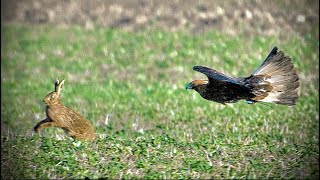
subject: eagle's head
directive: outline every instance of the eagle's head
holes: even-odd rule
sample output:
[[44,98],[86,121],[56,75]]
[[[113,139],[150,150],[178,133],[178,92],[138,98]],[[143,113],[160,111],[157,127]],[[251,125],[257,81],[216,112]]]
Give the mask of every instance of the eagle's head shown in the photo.
[[195,80],[186,85],[186,90],[189,89],[193,89],[197,90],[201,89],[207,85],[208,84],[208,80]]

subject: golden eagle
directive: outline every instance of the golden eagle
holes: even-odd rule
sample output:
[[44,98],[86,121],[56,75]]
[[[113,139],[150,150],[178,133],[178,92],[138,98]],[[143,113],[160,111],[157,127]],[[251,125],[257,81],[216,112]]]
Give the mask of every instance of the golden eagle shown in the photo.
[[194,66],[193,70],[203,73],[208,77],[208,80],[195,80],[186,85],[186,89],[193,89],[196,91],[205,99],[223,104],[228,103],[234,103],[240,100],[245,100],[250,104],[257,102],[268,102],[286,105],[295,105],[296,100],[299,98],[298,92],[298,88],[300,84],[297,72],[294,68],[291,59],[276,47],[274,47],[265,60],[249,77],[240,77],[236,78],[230,77],[210,68],[201,66]]

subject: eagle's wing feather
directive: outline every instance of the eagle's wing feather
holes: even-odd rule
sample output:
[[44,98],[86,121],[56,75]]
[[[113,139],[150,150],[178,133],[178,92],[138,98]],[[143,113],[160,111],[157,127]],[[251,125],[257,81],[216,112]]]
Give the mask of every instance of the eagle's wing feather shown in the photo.
[[271,51],[267,57],[259,67],[260,68],[258,68],[251,74],[255,75],[260,73],[260,75],[263,68],[266,69],[266,67],[272,65],[272,64],[274,61],[278,61],[282,60],[282,59],[284,55],[284,53],[282,52],[278,52],[278,48],[276,47],[274,47]]
[[201,66],[194,66],[193,69],[194,70],[204,74],[208,77],[210,85],[211,83],[214,84],[218,83],[221,84],[235,84],[243,86],[245,84],[243,84],[239,81],[236,79],[225,75],[217,71],[207,67]]

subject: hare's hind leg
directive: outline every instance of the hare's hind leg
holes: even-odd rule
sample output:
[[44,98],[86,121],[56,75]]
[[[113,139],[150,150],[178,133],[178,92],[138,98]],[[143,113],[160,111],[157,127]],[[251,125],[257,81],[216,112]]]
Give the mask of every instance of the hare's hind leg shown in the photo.
[[34,131],[38,133],[39,131],[40,133],[41,129],[48,127],[57,126],[56,122],[55,122],[48,118],[47,118],[43,120],[38,123],[33,129]]

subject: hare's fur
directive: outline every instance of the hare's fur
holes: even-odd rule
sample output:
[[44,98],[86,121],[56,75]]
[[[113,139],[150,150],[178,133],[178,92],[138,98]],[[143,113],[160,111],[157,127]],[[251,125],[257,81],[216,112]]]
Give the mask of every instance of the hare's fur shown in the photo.
[[39,122],[34,128],[34,132],[40,132],[42,128],[53,127],[59,127],[63,129],[72,137],[78,140],[86,140],[93,141],[95,138],[95,134],[94,129],[90,122],[80,114],[72,109],[65,106],[61,103],[61,93],[62,87],[64,83],[64,80],[60,82],[57,80],[55,84],[55,90],[47,95],[43,100],[47,106],[46,111],[47,118]]

